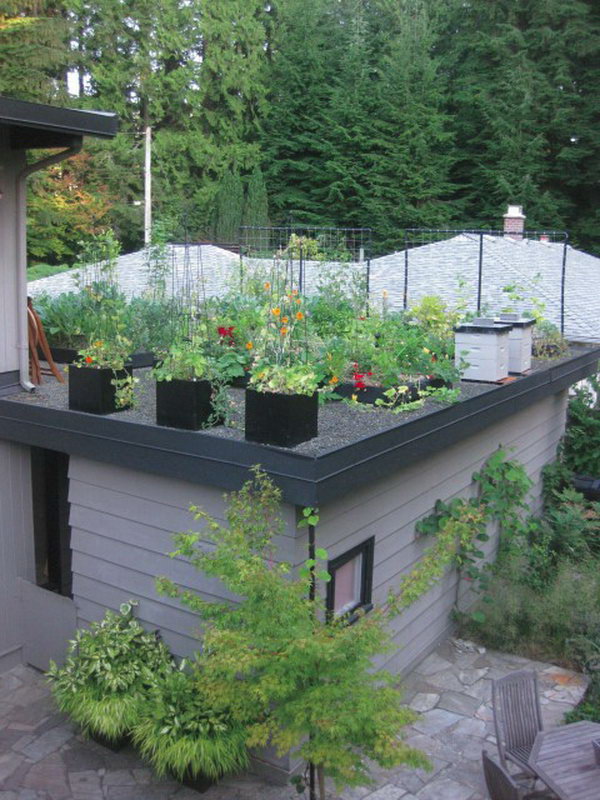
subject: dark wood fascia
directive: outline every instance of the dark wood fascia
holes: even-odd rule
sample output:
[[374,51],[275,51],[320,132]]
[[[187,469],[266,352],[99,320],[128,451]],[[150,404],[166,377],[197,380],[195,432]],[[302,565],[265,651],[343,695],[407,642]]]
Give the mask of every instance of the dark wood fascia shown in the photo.
[[316,455],[307,455],[279,448],[226,439],[206,433],[181,431],[8,400],[0,398],[0,438],[55,450],[129,468],[230,490],[238,488],[248,477],[248,468],[259,463],[279,485],[287,502],[313,506],[333,500],[363,485],[382,478],[470,436],[548,396],[563,390],[597,370],[600,348],[586,349],[569,359],[448,407],[351,444]]

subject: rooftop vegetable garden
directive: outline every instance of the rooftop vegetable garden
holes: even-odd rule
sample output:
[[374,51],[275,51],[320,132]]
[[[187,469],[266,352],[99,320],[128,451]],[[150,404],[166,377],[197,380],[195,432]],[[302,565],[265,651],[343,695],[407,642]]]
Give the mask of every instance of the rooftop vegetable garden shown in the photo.
[[[243,260],[222,296],[207,297],[202,275],[169,293],[168,264],[155,252],[150,263],[147,295],[127,300],[115,281],[115,248],[110,240],[97,243],[95,268],[77,292],[35,300],[58,360],[70,361],[69,408],[103,415],[137,407],[147,418],[149,393],[155,394],[156,424],[191,430],[218,428],[244,430],[246,440],[289,447],[314,439],[319,433],[319,409],[328,404],[367,413],[387,412],[383,419],[411,414],[427,405],[449,405],[477,390],[471,385],[459,383],[467,363],[462,352],[455,354],[455,327],[468,316],[461,307],[448,307],[441,298],[430,296],[405,311],[390,310],[386,291],[375,301],[367,294],[366,275],[354,264],[328,261],[315,241],[300,241],[295,236],[270,258]],[[543,358],[565,356],[567,346],[545,324],[535,346]],[[319,265],[318,280],[309,292],[303,291],[297,256],[303,247]],[[245,388],[245,408],[231,388]],[[357,424],[368,429],[380,428],[381,420]],[[139,366],[151,367],[151,371],[137,372]]]

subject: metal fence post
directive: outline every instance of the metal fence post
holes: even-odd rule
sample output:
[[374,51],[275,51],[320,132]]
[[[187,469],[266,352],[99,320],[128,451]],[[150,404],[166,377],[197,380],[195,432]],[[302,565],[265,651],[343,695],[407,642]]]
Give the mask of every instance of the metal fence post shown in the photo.
[[403,307],[405,311],[407,309],[408,297],[408,232],[405,232],[404,265],[404,278],[403,301]]
[[479,247],[478,270],[478,277],[477,300],[477,313],[479,314],[481,310],[482,277],[483,255],[483,233],[480,233],[479,238]]
[[566,272],[566,265],[568,241],[568,233],[565,233],[563,248],[561,271],[561,299],[560,322],[560,327],[561,335],[564,335],[565,322],[564,318],[565,306],[565,294]]

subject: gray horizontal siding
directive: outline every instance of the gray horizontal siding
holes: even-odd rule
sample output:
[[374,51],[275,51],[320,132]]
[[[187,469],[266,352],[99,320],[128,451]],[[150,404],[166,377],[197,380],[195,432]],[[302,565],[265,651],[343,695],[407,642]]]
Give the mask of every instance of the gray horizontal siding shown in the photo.
[[[378,484],[365,487],[349,497],[321,508],[316,544],[327,549],[330,558],[335,558],[371,536],[375,537],[373,596],[375,603],[384,601],[389,591],[398,588],[402,575],[409,573],[433,542],[429,537],[415,536],[415,524],[432,512],[435,501],[472,496],[475,491],[471,476],[500,445],[506,448],[510,455],[525,466],[533,482],[529,500],[534,509],[538,507],[541,489],[541,471],[555,456],[556,448],[564,430],[567,393],[559,393],[423,461],[401,470]],[[457,573],[449,570],[445,577],[391,624],[395,649],[378,660],[378,665],[396,671],[408,669],[452,629],[450,614],[457,597]],[[492,556],[497,545],[496,525],[489,528],[493,538],[482,548],[488,557]],[[462,607],[474,598],[467,585],[459,587]],[[300,551],[307,546],[304,535],[298,545]]]
[[[100,618],[107,607],[116,609],[121,601],[131,598],[139,600],[138,618],[152,627],[160,628],[166,640],[178,655],[187,655],[198,647],[198,621],[175,600],[156,595],[155,577],[164,574],[208,600],[234,599],[217,581],[196,573],[185,560],[166,555],[173,549],[172,532],[195,527],[188,506],[195,502],[221,521],[225,515],[222,495],[213,489],[77,458],[70,459],[70,491],[75,603],[81,623]],[[373,535],[375,539],[374,599],[381,602],[433,542],[427,537],[415,537],[415,523],[430,513],[436,500],[471,495],[475,490],[471,476],[499,445],[511,449],[511,455],[524,463],[535,484],[530,496],[534,505],[539,500],[541,467],[552,459],[564,427],[566,393],[549,398],[417,464],[402,465],[384,481],[369,485],[320,509],[321,520],[317,530],[318,545],[325,547],[332,559]],[[451,629],[450,613],[457,594],[457,575],[450,571],[436,586],[391,624],[396,649],[378,661],[395,670],[407,668]],[[295,529],[295,508],[284,505],[285,532],[276,539],[277,558],[298,565],[307,556],[307,533]],[[465,603],[472,595],[466,584],[458,589]],[[496,536],[483,548],[491,555],[496,547]]]
[[[150,627],[160,628],[164,639],[178,656],[186,656],[198,648],[198,619],[176,600],[159,596],[156,591],[156,577],[164,575],[208,601],[235,600],[234,596],[215,579],[199,574],[185,559],[168,557],[174,548],[173,532],[195,530],[201,532],[202,524],[194,520],[188,508],[192,504],[200,506],[220,522],[224,521],[225,504],[222,494],[214,489],[73,457],[70,463],[70,517],[73,558],[73,593],[81,625],[102,617],[106,608],[117,609],[120,603],[131,598],[138,602],[137,617]],[[295,508],[285,505],[282,512],[287,525],[283,534],[274,538],[278,560],[294,561],[296,555],[295,528]],[[201,546],[211,549],[212,545],[201,539]]]

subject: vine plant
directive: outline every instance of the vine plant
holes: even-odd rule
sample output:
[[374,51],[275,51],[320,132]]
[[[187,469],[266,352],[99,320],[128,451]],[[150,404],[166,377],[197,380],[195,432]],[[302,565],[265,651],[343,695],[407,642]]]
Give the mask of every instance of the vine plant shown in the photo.
[[[485,601],[489,580],[489,566],[484,560],[486,555],[480,546],[489,540],[488,525],[494,522],[499,525],[500,540],[499,547],[501,551],[509,549],[519,536],[524,535],[526,529],[524,518],[528,509],[526,497],[532,483],[523,466],[516,461],[507,459],[507,452],[500,446],[481,469],[472,475],[479,488],[476,498],[456,498],[448,502],[437,500],[433,514],[417,523],[417,533],[435,535],[436,541],[425,553],[414,570],[403,578],[399,589],[389,593],[386,610],[392,615],[400,613],[434,585],[442,576],[447,566],[454,563],[462,576],[472,584],[474,589],[482,593]],[[475,611],[472,616],[481,623],[485,617],[482,611]],[[459,582],[457,589],[456,611],[458,614],[458,598]]]

